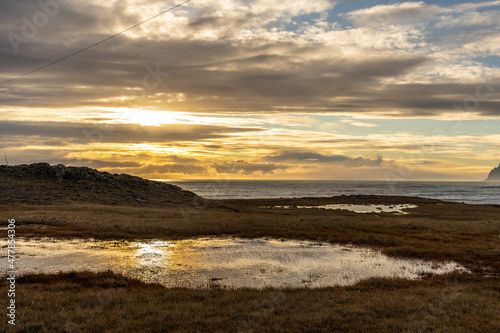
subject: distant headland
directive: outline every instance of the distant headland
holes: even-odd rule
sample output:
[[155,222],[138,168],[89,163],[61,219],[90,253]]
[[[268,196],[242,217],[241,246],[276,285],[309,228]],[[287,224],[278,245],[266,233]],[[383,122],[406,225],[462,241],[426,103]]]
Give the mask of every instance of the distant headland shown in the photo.
[[485,181],[494,182],[500,182],[500,164],[499,166],[495,168],[492,170],[491,171],[488,177]]

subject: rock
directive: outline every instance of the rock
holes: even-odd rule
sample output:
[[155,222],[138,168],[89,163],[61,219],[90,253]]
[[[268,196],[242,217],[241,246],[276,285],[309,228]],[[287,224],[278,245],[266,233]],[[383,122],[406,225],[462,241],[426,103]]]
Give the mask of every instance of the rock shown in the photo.
[[98,202],[104,204],[113,204],[117,202],[125,204],[139,205],[191,204],[208,201],[191,192],[182,190],[180,187],[161,182],[157,182],[126,174],[113,174],[86,167],[79,167],[67,166],[60,164],[52,166],[47,163],[35,163],[30,165],[0,166],[0,181],[4,186],[3,191],[0,191],[0,205],[8,196],[18,198],[19,203],[45,204],[52,203],[61,203],[71,201],[85,202],[83,201]]
[[488,177],[485,181],[496,182],[500,182],[500,164],[499,166],[495,168],[492,170],[491,171]]

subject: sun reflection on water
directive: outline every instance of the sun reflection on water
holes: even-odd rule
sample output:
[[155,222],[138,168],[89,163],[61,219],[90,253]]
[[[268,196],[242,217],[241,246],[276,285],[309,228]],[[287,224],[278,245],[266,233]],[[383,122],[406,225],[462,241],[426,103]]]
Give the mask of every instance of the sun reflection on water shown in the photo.
[[154,275],[170,269],[171,265],[172,250],[175,246],[174,243],[167,241],[154,241],[150,243],[142,242],[135,242],[130,245],[131,248],[135,249],[134,259],[132,264],[143,278],[149,275],[148,280],[154,279]]
[[[350,246],[313,242],[264,239],[220,238],[204,238],[169,241],[157,240],[148,240],[132,242],[101,241],[97,240],[61,240],[48,238],[34,239],[19,239],[15,242],[21,250],[18,270],[20,274],[41,272],[52,273],[60,271],[100,271],[109,269],[126,276],[152,283],[159,283],[169,287],[188,287],[192,288],[216,286],[225,286],[233,288],[294,287],[315,287],[353,284],[363,279],[374,277],[394,277],[414,279],[421,277],[423,273],[440,274],[453,271],[467,271],[464,267],[452,262],[435,263],[418,260],[392,258],[372,249]],[[4,273],[7,268],[0,262],[0,273]]]

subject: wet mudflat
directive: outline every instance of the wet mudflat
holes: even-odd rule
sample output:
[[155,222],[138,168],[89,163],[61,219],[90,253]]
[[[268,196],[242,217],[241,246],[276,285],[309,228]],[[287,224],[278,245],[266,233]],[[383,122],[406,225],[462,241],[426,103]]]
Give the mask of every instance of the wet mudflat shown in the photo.
[[[411,259],[401,259],[389,257],[373,249],[336,244],[288,240],[211,237],[170,241],[160,240],[131,241],[65,240],[51,238],[41,238],[37,239],[19,238],[16,243],[18,254],[17,268],[20,274],[31,273],[54,273],[62,271],[98,271],[109,270],[147,282],[156,282],[168,287],[183,287],[194,288],[219,286],[231,288],[298,287],[322,287],[354,284],[369,277],[394,277],[416,279],[427,273],[440,274],[456,271],[465,271],[464,267],[452,262],[440,263]],[[2,261],[0,268],[4,273],[7,268]]]

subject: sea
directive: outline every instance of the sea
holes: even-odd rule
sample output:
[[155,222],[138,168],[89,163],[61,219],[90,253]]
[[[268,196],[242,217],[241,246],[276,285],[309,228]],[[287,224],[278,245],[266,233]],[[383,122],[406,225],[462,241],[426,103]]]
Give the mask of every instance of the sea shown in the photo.
[[241,199],[276,198],[327,197],[345,195],[368,195],[405,196],[429,198],[455,202],[461,202],[471,204],[500,204],[500,183],[478,182],[459,182],[405,181],[397,182],[375,181],[294,181],[280,180],[271,181],[263,180],[168,180],[168,183],[178,186],[185,190],[191,191],[208,199]]

